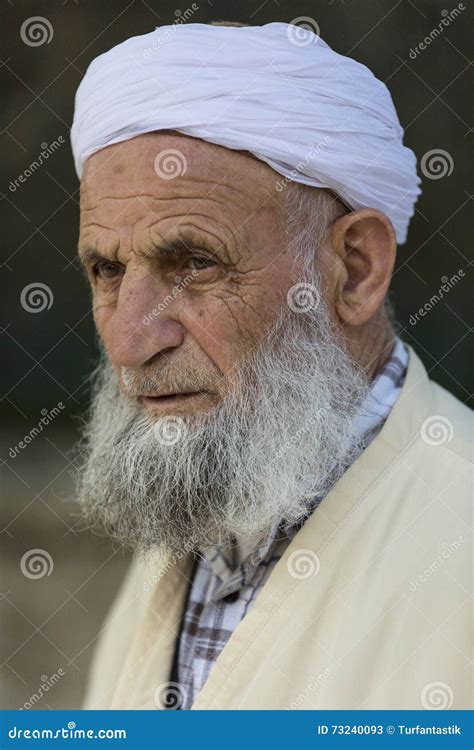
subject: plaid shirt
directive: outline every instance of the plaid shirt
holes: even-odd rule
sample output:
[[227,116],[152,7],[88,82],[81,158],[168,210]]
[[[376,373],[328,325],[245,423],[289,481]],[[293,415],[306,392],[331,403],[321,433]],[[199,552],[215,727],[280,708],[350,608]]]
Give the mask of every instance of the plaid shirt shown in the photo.
[[[251,608],[274,567],[295,535],[323,498],[318,496],[312,504],[307,516],[295,526],[285,528],[282,524],[277,525],[263,543],[261,537],[250,539],[237,539],[234,545],[214,547],[199,556],[191,583],[176,650],[171,679],[175,692],[179,692],[179,700],[173,703],[173,708],[189,709],[204,685],[214,664],[235,629]],[[408,362],[408,351],[400,340],[396,339],[392,354],[372,383],[368,400],[355,421],[357,435],[361,437],[361,452],[366,448],[382,428],[399,394],[404,381]]]

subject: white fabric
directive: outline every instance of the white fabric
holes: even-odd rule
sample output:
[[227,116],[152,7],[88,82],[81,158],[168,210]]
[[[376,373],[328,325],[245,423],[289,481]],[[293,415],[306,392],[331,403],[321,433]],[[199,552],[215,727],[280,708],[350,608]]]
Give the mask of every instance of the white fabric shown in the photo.
[[[152,131],[170,129],[233,149],[249,151],[289,180],[333,190],[351,208],[372,207],[382,210],[393,223],[399,245],[405,242],[408,226],[420,190],[414,152],[403,145],[403,133],[388,89],[363,65],[332,50],[322,39],[308,30],[280,22],[250,27],[228,27],[194,23],[159,27],[151,33],[131,38],[93,60],[77,92],[71,138],[77,173],[81,177],[85,160],[101,148]],[[288,180],[275,180],[276,190],[283,190]]]

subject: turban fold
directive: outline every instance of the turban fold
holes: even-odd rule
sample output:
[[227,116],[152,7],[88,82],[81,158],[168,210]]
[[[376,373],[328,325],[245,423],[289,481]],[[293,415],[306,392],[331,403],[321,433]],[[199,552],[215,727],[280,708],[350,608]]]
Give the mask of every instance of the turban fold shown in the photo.
[[351,208],[373,207],[382,211],[393,223],[399,245],[405,242],[408,227],[420,189],[414,152],[403,145],[403,133],[388,89],[366,66],[335,52],[312,31],[281,22],[251,27],[230,27],[193,23],[158,27],[154,32],[128,39],[92,61],[77,91],[71,137],[77,173],[80,179],[86,158],[104,147],[149,132],[170,129],[232,149],[249,151],[284,177],[274,183],[281,192],[289,181],[331,189]]

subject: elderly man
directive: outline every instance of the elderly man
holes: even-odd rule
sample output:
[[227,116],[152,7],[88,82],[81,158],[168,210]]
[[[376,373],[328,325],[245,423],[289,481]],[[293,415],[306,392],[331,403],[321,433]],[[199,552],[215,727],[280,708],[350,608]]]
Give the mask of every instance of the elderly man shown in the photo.
[[471,650],[469,542],[468,410],[430,379],[414,351],[397,337],[385,302],[398,244],[403,244],[419,189],[414,154],[402,144],[403,133],[386,87],[361,65],[336,53],[310,31],[276,22],[261,27],[193,24],[161,28],[119,45],[92,62],[78,90],[72,135],[76,167],[81,180],[80,258],[92,287],[94,317],[102,351],[84,443],[78,495],[88,523],[135,550],[134,560],[101,633],[84,706],[88,708],[468,708]]

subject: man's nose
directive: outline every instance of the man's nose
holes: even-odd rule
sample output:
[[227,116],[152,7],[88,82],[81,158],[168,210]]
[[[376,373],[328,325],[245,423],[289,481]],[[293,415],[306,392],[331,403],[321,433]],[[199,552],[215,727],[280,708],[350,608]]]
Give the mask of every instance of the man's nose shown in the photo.
[[184,337],[184,327],[173,316],[177,309],[178,301],[170,296],[171,290],[167,284],[154,278],[148,273],[125,274],[122,281],[116,306],[103,334],[104,343],[113,364],[122,367],[139,367],[158,354],[180,346]]

